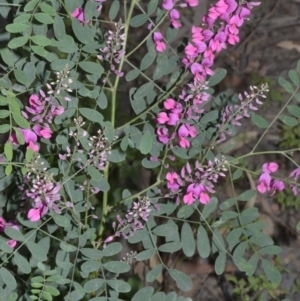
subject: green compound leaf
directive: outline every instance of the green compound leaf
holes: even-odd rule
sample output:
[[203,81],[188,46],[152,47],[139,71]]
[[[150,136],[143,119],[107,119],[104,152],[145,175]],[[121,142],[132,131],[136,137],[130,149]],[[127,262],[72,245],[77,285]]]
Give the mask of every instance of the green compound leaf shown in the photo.
[[34,18],[39,22],[43,24],[50,24],[54,23],[54,22],[53,18],[49,15],[44,13],[39,12],[34,14]]
[[25,241],[25,238],[23,234],[19,231],[9,226],[7,226],[4,231],[5,233],[8,237],[17,241]]
[[21,255],[20,254],[16,252],[14,256],[14,259],[15,263],[18,267],[23,273],[27,274],[31,273],[31,267],[29,263],[26,258]]
[[262,267],[265,274],[268,279],[268,280],[277,285],[279,285],[280,284],[282,280],[282,276],[281,274],[275,266],[269,261],[263,258],[262,259]]
[[209,240],[208,235],[205,229],[202,225],[200,225],[197,232],[197,249],[199,254],[202,258],[206,258],[209,256],[210,252],[210,244]]
[[28,2],[24,7],[24,11],[27,12],[31,11],[35,8],[39,1],[40,2],[39,0],[38,0],[32,0]]
[[12,49],[15,49],[20,47],[24,45],[28,42],[29,37],[18,37],[13,39],[8,43],[8,47]]
[[288,126],[293,127],[297,125],[298,125],[298,120],[293,117],[285,116],[286,115],[282,115],[279,117],[279,121],[280,119],[284,124]]
[[40,46],[44,47],[50,45],[51,43],[50,39],[47,38],[47,37],[40,35],[34,35],[36,36],[32,36],[31,39],[34,43]]
[[28,25],[20,23],[12,23],[14,24],[10,24],[5,27],[8,32],[13,33],[17,33],[25,31],[28,29]]
[[69,227],[70,225],[70,219],[63,215],[59,215],[54,213],[53,216],[54,221],[58,226],[63,227]]
[[152,296],[154,292],[154,288],[152,287],[144,287],[135,293],[135,294],[131,300],[132,301],[150,301],[150,299]]
[[226,200],[220,205],[220,209],[222,210],[226,210],[233,206],[234,204],[235,206],[236,200],[235,198],[230,198]]
[[154,228],[152,231],[155,235],[160,236],[166,236],[174,234],[178,232],[178,226],[175,224],[171,224],[167,223],[167,224],[160,225]]
[[30,84],[30,81],[29,81],[27,76],[25,72],[21,70],[17,69],[14,70],[14,75],[17,81],[22,84],[26,86],[27,88]]
[[11,142],[9,142],[5,144],[4,147],[4,152],[5,156],[8,161],[11,161],[13,157],[13,147]]
[[148,15],[150,15],[155,12],[155,11],[157,8],[158,4],[158,0],[151,0],[148,4],[147,9]]
[[118,242],[117,242],[109,244],[106,248],[105,247],[102,251],[103,256],[104,256],[108,257],[113,256],[119,253],[122,249],[122,244]]
[[140,74],[140,70],[136,69],[132,69],[134,70],[129,71],[126,75],[125,77],[126,81],[131,81],[137,78]]
[[14,277],[11,272],[9,272],[6,268],[2,267],[0,269],[0,275],[4,284],[6,284],[9,289],[13,290],[17,288],[17,283]]
[[171,253],[173,253],[179,251],[182,247],[181,242],[177,241],[173,242],[169,242],[164,244],[160,246],[159,246],[158,250],[162,252]]
[[278,81],[281,86],[285,89],[285,91],[291,94],[295,93],[294,92],[294,89],[291,83],[282,77],[279,77]]
[[89,273],[97,271],[101,268],[101,264],[99,262],[93,261],[88,261],[84,262],[81,266],[81,270],[86,273]]
[[109,18],[111,21],[115,19],[118,13],[120,8],[120,4],[119,0],[113,0],[115,1],[111,4],[109,12]]
[[104,279],[96,278],[98,279],[92,279],[88,281],[85,283],[83,288],[85,293],[91,293],[96,291],[102,287],[105,283]]
[[97,75],[100,77],[103,73],[104,72],[104,68],[99,64],[92,62],[84,61],[79,63],[80,68],[89,73]]
[[153,282],[156,278],[157,280],[157,278],[162,271],[162,264],[159,264],[157,265],[151,270],[147,273],[146,277],[146,281],[149,282]]
[[148,69],[153,63],[155,59],[157,54],[155,50],[156,49],[151,49],[142,59],[140,64],[140,68],[142,71]]
[[194,255],[196,248],[196,243],[194,237],[193,231],[190,225],[186,222],[185,221],[181,229],[181,241],[183,252],[187,257],[190,257]]
[[108,279],[107,284],[116,291],[120,293],[126,293],[130,291],[131,290],[131,286],[127,283],[121,280],[109,280]]
[[169,269],[169,273],[171,277],[175,280],[177,285],[182,291],[187,292],[191,290],[193,286],[193,284],[189,276],[177,270],[173,269]]
[[13,113],[12,115],[14,120],[17,124],[17,125],[21,127],[21,128],[28,129],[30,128],[30,125],[28,121],[19,113]]
[[289,77],[291,80],[295,85],[295,86],[299,87],[300,85],[300,81],[298,73],[294,70],[290,70],[288,74],[289,74]]
[[226,69],[217,69],[214,74],[214,75],[211,76],[208,81],[208,86],[211,87],[217,85],[219,83],[226,77],[227,71]]
[[281,247],[272,245],[273,246],[268,246],[263,248],[258,251],[260,254],[269,255],[276,255],[280,254],[282,250]]
[[55,16],[56,14],[56,13],[55,9],[51,6],[45,3],[40,3],[39,8],[40,8],[42,12],[46,13],[46,14]]
[[87,108],[80,108],[79,110],[80,114],[81,114],[87,119],[93,122],[100,123],[103,121],[103,116],[97,111],[93,109]]
[[111,261],[109,262],[108,262],[103,265],[105,269],[109,271],[117,274],[120,273],[125,273],[129,271],[130,271],[130,266],[126,262],[116,261]]
[[244,192],[237,197],[238,200],[243,201],[247,201],[254,197],[256,195],[256,191],[254,190],[248,190]]
[[80,252],[85,256],[91,259],[99,260],[100,259],[104,256],[102,252],[102,251],[96,249],[88,248],[84,248],[80,249]]
[[260,116],[256,114],[252,113],[251,119],[254,124],[259,127],[264,129],[269,127],[269,124],[267,120],[261,116]]
[[184,205],[178,210],[177,215],[177,217],[183,219],[188,219],[195,211],[195,207],[193,206],[188,205]]
[[216,259],[215,264],[215,271],[217,275],[220,275],[224,273],[226,265],[226,253],[221,252]]
[[146,260],[152,257],[155,253],[156,252],[155,249],[147,249],[149,250],[145,250],[141,252],[138,255],[137,253],[136,259],[137,261],[141,261]]
[[142,154],[147,154],[151,151],[153,142],[153,138],[152,134],[148,131],[147,131],[143,134],[140,145],[140,150]]
[[31,241],[27,241],[26,244],[27,247],[31,253],[33,257],[35,257],[38,261],[42,262],[47,260],[47,253],[45,249],[38,244]]
[[212,212],[214,212],[217,207],[218,203],[218,199],[216,197],[212,197],[210,200],[210,202],[204,206],[200,220],[202,221],[209,217]]
[[135,27],[139,27],[146,23],[148,20],[148,15],[146,14],[140,14],[138,15],[133,17],[130,21],[130,26]]
[[287,108],[290,114],[298,118],[300,118],[300,107],[296,105],[288,105]]
[[207,113],[205,113],[205,114],[200,120],[200,122],[205,123],[205,124],[213,121],[217,120],[219,116],[219,111],[217,110],[213,110]]

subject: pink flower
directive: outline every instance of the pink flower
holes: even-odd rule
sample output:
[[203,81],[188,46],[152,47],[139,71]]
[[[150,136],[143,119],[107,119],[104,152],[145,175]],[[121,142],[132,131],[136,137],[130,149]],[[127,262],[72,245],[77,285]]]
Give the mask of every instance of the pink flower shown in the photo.
[[46,127],[44,127],[44,128],[39,125],[35,125],[33,128],[34,132],[39,136],[43,137],[43,138],[47,139],[51,138],[52,134],[52,130],[50,128]]
[[263,164],[262,169],[263,172],[266,173],[273,173],[277,171],[278,167],[279,167],[277,163],[273,162],[269,162],[271,163],[267,163]]
[[29,129],[25,129],[19,128],[19,129],[22,133],[26,143],[35,142],[37,141],[37,136],[33,131]]
[[167,143],[169,142],[168,129],[165,127],[161,127],[157,129],[158,140],[162,143],[166,144]]
[[197,0],[185,0],[185,1],[189,6],[194,7],[198,5],[199,3],[199,1]]
[[39,150],[39,146],[31,141],[30,141],[28,146],[27,149],[31,148],[34,152],[38,152]]
[[282,181],[278,180],[273,180],[271,184],[271,190],[273,190],[272,194],[269,196],[273,196],[276,192],[277,191],[282,191],[285,187],[284,183]]
[[171,98],[169,98],[165,101],[164,102],[164,107],[169,110],[174,108],[175,106],[175,100]]
[[179,175],[175,172],[168,172],[166,175],[167,185],[168,189],[169,189],[173,192],[179,191],[178,190],[180,186],[178,181],[179,179]]
[[164,52],[166,48],[166,44],[162,41],[163,37],[161,33],[158,32],[154,32],[153,35],[153,40],[156,46],[156,50],[159,52]]
[[79,22],[83,25],[88,23],[89,21],[87,20],[86,22],[84,15],[84,10],[83,8],[79,8],[77,7],[73,13],[70,15],[74,18],[78,19]]
[[264,173],[260,176],[259,180],[259,184],[257,186],[257,190],[261,193],[265,193],[265,192],[270,190],[271,179],[271,175],[270,177],[269,173]]
[[196,57],[197,55],[197,47],[196,47],[189,43],[185,48],[185,54],[190,56],[192,57]]
[[33,208],[29,210],[27,216],[30,221],[35,222],[39,220],[40,220],[41,216],[41,210],[40,208],[36,209]]
[[170,119],[167,114],[168,113],[162,112],[161,111],[158,115],[158,116],[157,120],[159,124],[164,124],[170,120]]
[[194,196],[193,198],[193,194],[194,193],[190,192],[186,194],[183,198],[184,203],[188,205],[192,205],[195,201]]
[[172,9],[170,12],[170,16],[171,24],[172,24],[175,29],[176,27],[176,29],[181,27],[183,25],[178,21],[180,18],[180,14],[176,9]]
[[174,6],[174,0],[164,0],[162,6],[165,10],[171,10]]

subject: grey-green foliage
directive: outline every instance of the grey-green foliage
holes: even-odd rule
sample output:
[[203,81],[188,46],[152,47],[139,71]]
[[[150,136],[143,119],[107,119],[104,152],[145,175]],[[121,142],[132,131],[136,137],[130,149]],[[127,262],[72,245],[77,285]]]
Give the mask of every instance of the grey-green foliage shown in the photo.
[[[62,213],[50,209],[46,217],[37,222],[30,222],[24,215],[27,203],[17,217],[20,229],[7,226],[0,240],[1,259],[0,278],[5,300],[22,300],[30,295],[31,300],[53,300],[56,296],[65,295],[64,300],[117,301],[121,293],[128,294],[132,289],[126,275],[131,269],[129,258],[119,261],[123,247],[120,242],[110,242],[103,248],[103,240],[111,235],[110,230],[103,231],[104,221],[114,204],[106,194],[110,188],[105,168],[95,168],[85,153],[92,151],[91,141],[105,144],[105,157],[114,169],[122,165],[131,149],[138,150],[139,156],[146,155],[140,162],[144,168],[160,168],[157,182],[162,185],[162,170],[166,163],[164,146],[156,138],[156,129],[151,119],[158,114],[162,101],[169,97],[174,97],[177,88],[185,78],[186,73],[177,66],[180,58],[171,45],[179,30],[168,28],[165,40],[167,51],[161,54],[156,51],[152,36],[155,29],[149,31],[145,39],[146,51],[135,66],[129,53],[122,62],[133,68],[124,76],[127,82],[139,79],[139,85],[135,82],[129,92],[129,102],[136,118],[117,128],[113,120],[107,121],[106,108],[117,110],[111,103],[116,100],[111,96],[114,88],[110,81],[113,77],[106,62],[98,59],[99,49],[107,46],[105,31],[98,20],[100,13],[95,2],[74,0],[46,1],[30,0],[25,3],[15,0],[17,9],[12,10],[12,6],[1,6],[1,14],[6,18],[10,13],[12,17],[1,36],[1,41],[6,45],[0,49],[1,69],[7,74],[0,79],[0,133],[10,135],[14,132],[18,143],[24,146],[25,140],[19,128],[28,129],[32,126],[30,118],[25,118],[23,114],[28,95],[46,93],[55,105],[64,107],[64,113],[54,118],[51,125],[55,132],[52,139],[41,139],[41,152],[47,155],[37,158],[31,150],[21,150],[9,141],[2,147],[6,162],[0,166],[0,192],[8,190],[7,196],[1,198],[1,205],[11,214],[20,209],[21,192],[14,193],[15,184],[21,185],[20,181],[30,168],[43,165],[50,177],[61,181]],[[239,209],[256,195],[254,190],[248,190],[235,197],[220,201],[214,196],[207,205],[179,206],[167,196],[158,202],[161,194],[156,186],[145,192],[151,203],[150,215],[142,229],[129,233],[128,240],[129,244],[139,244],[139,253],[133,258],[142,261],[157,257],[159,262],[146,273],[146,282],[154,282],[163,272],[170,276],[181,291],[189,292],[193,284],[191,278],[180,270],[166,266],[162,254],[172,254],[177,252],[186,257],[198,256],[214,260],[215,272],[219,275],[223,273],[229,261],[248,276],[254,275],[259,264],[267,278],[276,285],[281,282],[281,274],[268,257],[279,254],[281,249],[275,245],[271,238],[262,232],[264,225],[259,220],[258,208]],[[222,154],[207,147],[207,140],[214,140],[224,99],[234,103],[234,96],[229,100],[221,94],[213,100],[212,109],[204,114],[198,122],[190,121],[200,133],[192,139],[190,149],[170,147],[178,161],[202,158],[213,161]],[[137,14],[133,15],[126,29],[139,27],[151,21],[156,29],[169,14],[158,7],[159,1],[152,0]],[[132,293],[132,301],[176,301],[189,300],[174,293],[155,292],[153,287],[144,287]],[[300,66],[299,61],[297,71],[289,71],[290,82],[280,77],[279,84],[300,102],[298,91]],[[288,104],[287,109],[291,116],[281,116],[280,120],[287,125],[294,126],[300,116],[298,106]],[[219,68],[209,80],[207,93],[214,94],[213,87],[226,77],[226,70]],[[122,15],[122,1],[113,0],[107,13],[111,21]],[[62,87],[52,96],[52,89],[58,79],[57,73],[68,75],[68,90]],[[84,3],[86,25],[69,15]],[[135,193],[125,189],[120,203],[128,205],[135,200]],[[257,114],[251,114],[252,121],[261,128],[268,128],[269,122]],[[237,180],[243,174],[237,167],[231,180]],[[7,244],[8,240],[16,240],[17,246],[14,250]],[[100,200],[95,196],[98,192],[107,197]],[[233,158],[227,158],[230,163],[238,165]],[[75,152],[71,158],[67,155],[70,149]],[[104,78],[109,80],[109,86],[103,84]],[[103,220],[92,220],[102,214]],[[87,124],[79,122],[82,116]],[[123,224],[126,235],[128,225]],[[58,155],[66,157],[58,161]],[[13,160],[21,165],[13,166]],[[165,159],[158,159],[162,154]],[[97,211],[92,211],[95,204]],[[168,83],[162,84],[166,78]]]

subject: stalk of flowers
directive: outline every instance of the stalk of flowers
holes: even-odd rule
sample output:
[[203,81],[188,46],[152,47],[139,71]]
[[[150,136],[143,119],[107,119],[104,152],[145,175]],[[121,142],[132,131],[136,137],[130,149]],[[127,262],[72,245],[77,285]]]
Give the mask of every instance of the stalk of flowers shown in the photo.
[[179,189],[183,190],[186,189],[183,195],[183,200],[185,204],[192,205],[197,199],[201,204],[206,204],[210,201],[210,197],[209,193],[213,193],[216,191],[213,190],[215,183],[217,183],[219,176],[224,177],[227,170],[225,166],[226,162],[224,157],[220,160],[216,158],[214,162],[208,161],[207,165],[203,166],[196,160],[193,170],[188,162],[182,169],[180,175],[175,172],[169,172],[166,174],[167,186],[170,191],[174,193],[179,193]]
[[[4,218],[2,217],[0,217],[0,232],[2,232],[3,233],[7,227],[11,227],[18,231],[20,231],[19,227],[13,222],[12,221],[6,222]],[[12,248],[14,248],[16,246],[17,242],[16,240],[12,239],[11,239],[7,241],[7,244]]]
[[149,198],[144,196],[139,198],[138,202],[133,202],[130,209],[128,209],[124,219],[118,214],[117,217],[118,223],[114,222],[112,226],[114,231],[115,231],[114,235],[110,236],[105,239],[103,247],[105,248],[107,243],[111,242],[116,237],[122,237],[126,239],[134,234],[138,230],[143,229],[144,225],[143,224],[144,221],[147,221],[150,214],[151,208],[150,209],[151,203]]
[[99,49],[101,53],[101,54],[96,57],[101,61],[105,60],[109,63],[110,69],[114,74],[120,77],[124,76],[122,72],[117,69],[117,64],[120,64],[122,58],[125,54],[124,46],[125,44],[125,36],[124,29],[125,27],[120,20],[118,23],[115,23],[115,27],[116,29],[114,33],[112,30],[108,30],[108,33],[106,39],[106,46]]
[[23,200],[22,205],[26,205],[29,200],[30,205],[32,208],[28,211],[27,216],[28,219],[33,222],[40,220],[43,216],[47,214],[51,207],[57,214],[61,214],[60,206],[59,202],[61,198],[60,191],[61,186],[59,182],[55,182],[52,175],[47,172],[47,168],[42,167],[44,162],[39,162],[40,156],[36,156],[36,158],[30,164],[28,167],[28,171],[24,177],[22,185],[18,187],[21,192],[22,190],[22,195],[21,199]]
[[[53,121],[53,117],[63,114],[64,110],[63,106],[59,105],[59,97],[62,91],[72,92],[68,85],[72,83],[72,79],[68,77],[69,73],[66,66],[66,70],[56,73],[57,80],[46,85],[48,89],[47,94],[52,96],[47,96],[45,92],[42,90],[39,91],[39,95],[33,93],[29,98],[29,102],[28,106],[25,106],[25,111],[20,112],[26,119],[30,119],[33,124],[32,129],[27,129],[19,128],[23,135],[26,145],[27,143],[29,148],[36,152],[39,150],[39,146],[36,143],[39,137],[50,139],[52,135],[52,131],[50,125]],[[10,138],[10,139],[14,145],[19,144],[15,134],[13,134]],[[63,96],[64,101],[70,101],[71,99],[67,96]]]
[[250,117],[250,111],[257,111],[258,109],[256,105],[262,105],[262,101],[259,99],[261,98],[265,99],[266,97],[265,93],[269,91],[267,84],[264,84],[259,88],[255,86],[250,86],[251,93],[244,91],[244,97],[240,92],[239,96],[240,104],[226,106],[222,114],[221,123],[216,126],[219,130],[217,135],[220,137],[216,142],[219,143],[226,140],[226,135],[231,135],[232,132],[229,126],[241,126],[241,119]]
[[[182,113],[177,110],[175,114],[172,110],[175,108],[169,106],[164,108],[171,110],[170,115],[164,111],[160,112],[157,119],[159,124],[176,125],[179,120],[178,115],[184,120],[192,120],[191,112],[195,112],[200,115],[204,110],[199,107],[203,102],[209,100],[209,95],[204,91],[207,89],[206,76],[214,74],[210,68],[213,64],[216,53],[220,52],[224,48],[226,48],[226,43],[234,45],[238,40],[238,27],[242,25],[246,17],[248,17],[253,6],[259,5],[259,2],[243,2],[238,5],[235,0],[219,0],[216,5],[211,7],[208,14],[203,19],[207,29],[193,26],[192,31],[192,40],[185,48],[185,56],[182,61],[186,68],[188,68],[193,76],[193,81],[182,89],[180,98],[187,102],[192,101],[191,107],[185,116],[179,115]],[[188,123],[183,124],[175,135],[166,126],[158,127],[157,132],[158,140],[164,144],[168,143],[171,137],[178,136],[180,142],[179,146],[185,148],[190,148],[190,143],[188,137],[193,138],[197,136],[197,131],[194,131],[194,126],[192,132],[186,130]],[[217,26],[211,27],[219,18],[222,22]],[[198,120],[200,116],[196,116],[193,120]],[[184,131],[179,132],[180,129],[184,129]],[[170,5],[170,1],[165,3]],[[174,114],[178,116],[174,119]],[[171,113],[173,117],[170,117]]]

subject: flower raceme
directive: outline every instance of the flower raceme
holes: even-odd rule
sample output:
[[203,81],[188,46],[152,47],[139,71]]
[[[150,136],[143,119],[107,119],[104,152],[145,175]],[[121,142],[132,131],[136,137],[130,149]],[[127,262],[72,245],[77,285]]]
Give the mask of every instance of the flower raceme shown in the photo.
[[[160,142],[165,144],[177,137],[179,146],[183,148],[189,148],[191,144],[188,137],[192,138],[197,137],[197,127],[193,124],[199,120],[204,110],[199,106],[204,102],[208,100],[210,96],[205,92],[208,89],[206,80],[208,76],[214,74],[211,68],[214,64],[215,54],[226,48],[228,44],[235,45],[239,40],[239,28],[250,14],[252,8],[260,4],[260,2],[246,2],[244,1],[239,4],[234,0],[220,0],[210,8],[208,14],[204,16],[203,21],[207,28],[193,26],[191,32],[192,36],[191,41],[185,46],[185,55],[181,62],[188,68],[193,76],[192,82],[187,84],[182,90],[180,94],[179,100],[172,99],[171,106],[168,99],[164,103],[165,110],[158,113],[157,121],[161,126],[156,130],[157,137]],[[163,52],[166,50],[166,45],[160,32],[154,32],[153,38],[157,52]],[[163,3],[162,7],[166,10],[170,11],[171,22],[173,26],[171,13],[175,5],[179,2],[166,0]],[[192,135],[182,135],[182,129],[189,127],[187,125],[192,126],[196,129]],[[223,116],[223,121],[228,118],[230,112],[239,108],[229,106]],[[248,107],[243,107],[244,117],[246,117],[248,110],[256,110],[255,106],[247,103]],[[185,4],[192,6],[198,5],[198,1],[185,1]],[[232,120],[232,125],[236,120],[236,125],[239,125],[238,121],[242,115],[240,114]],[[173,102],[177,105],[178,110],[174,112]],[[181,128],[180,124],[182,119],[187,120]],[[221,141],[225,139],[225,133],[221,133]],[[258,100],[259,95],[255,99],[258,104],[262,103]],[[179,19],[179,12],[175,17]],[[242,102],[241,107],[246,105]],[[243,101],[241,95],[239,100]],[[176,132],[174,134],[174,127]]]

